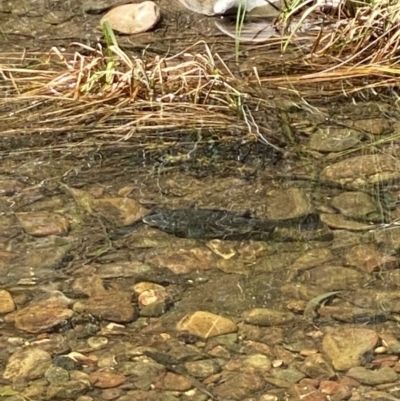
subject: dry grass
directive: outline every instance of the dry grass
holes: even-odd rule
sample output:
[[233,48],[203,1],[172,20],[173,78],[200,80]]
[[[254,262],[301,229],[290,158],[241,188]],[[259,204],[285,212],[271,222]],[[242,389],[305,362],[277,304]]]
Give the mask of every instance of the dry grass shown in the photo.
[[362,1],[356,8],[350,9],[351,16],[348,18],[348,12],[342,0],[339,7],[339,14],[332,31],[323,36],[315,51],[316,55],[321,55],[332,54],[342,61],[342,66],[345,62],[354,66],[377,65],[392,66],[398,64],[400,55],[399,51],[400,37],[400,3],[396,0],[383,0],[377,1],[373,4],[362,4]]
[[[375,95],[378,88],[388,88],[392,89],[398,87],[400,79],[400,3],[396,0],[380,0],[373,3],[366,0],[353,1],[341,0],[336,14],[332,16],[321,14],[320,10],[326,0],[320,0],[305,8],[296,2],[296,7],[293,13],[296,17],[291,14],[284,16],[284,23],[291,28],[289,39],[285,43],[285,47],[294,41],[294,37],[298,41],[299,36],[306,40],[302,47],[303,57],[298,60],[297,71],[292,74],[261,78],[262,84],[272,84],[286,87],[302,96],[313,97],[317,90],[321,95],[321,88],[324,95],[333,97],[342,95],[350,96],[360,92],[368,92]],[[302,34],[301,29],[306,23],[308,27]],[[255,83],[259,78],[251,80]],[[319,19],[314,16],[319,15]]]
[[[3,138],[23,133],[62,137],[65,141],[47,139],[45,145],[52,150],[77,147],[108,146],[125,147],[127,141],[137,149],[168,148],[183,136],[194,133],[197,143],[206,143],[210,139],[227,142],[260,140],[271,146],[281,140],[277,125],[264,117],[267,113],[278,115],[277,106],[282,104],[276,96],[272,101],[271,96],[276,94],[294,104],[329,97],[351,96],[360,92],[375,95],[380,88],[392,89],[398,86],[400,70],[398,53],[400,4],[389,0],[382,0],[374,6],[356,7],[353,18],[346,17],[344,8],[337,18],[313,35],[309,32],[296,41],[292,48],[280,58],[276,57],[277,49],[268,44],[242,48],[241,54],[246,54],[248,63],[241,56],[239,64],[240,75],[204,42],[198,42],[173,56],[146,58],[146,54],[141,56],[129,55],[121,50],[116,43],[94,48],[75,43],[76,52],[63,52],[55,47],[48,53],[0,54],[0,131]],[[17,152],[36,152],[43,148],[29,146]],[[181,157],[188,157],[187,151]]]
[[44,146],[31,146],[17,150],[19,154],[36,152],[98,146],[131,147],[137,149],[168,149],[182,136],[194,134],[198,142],[207,143],[207,136],[213,136],[214,140],[229,141],[252,141],[261,140],[268,145],[271,129],[267,124],[257,123],[252,114],[260,101],[234,88],[235,79],[231,71],[217,55],[212,55],[206,43],[196,43],[193,47],[203,46],[204,53],[191,53],[191,48],[170,57],[158,58],[148,61],[143,57],[130,57],[114,44],[106,49],[89,47],[78,44],[79,50],[74,53],[63,53],[54,47],[49,54],[2,54],[0,60],[0,113],[2,117],[0,124],[2,138],[15,136],[21,133],[54,136],[53,144],[48,138]]

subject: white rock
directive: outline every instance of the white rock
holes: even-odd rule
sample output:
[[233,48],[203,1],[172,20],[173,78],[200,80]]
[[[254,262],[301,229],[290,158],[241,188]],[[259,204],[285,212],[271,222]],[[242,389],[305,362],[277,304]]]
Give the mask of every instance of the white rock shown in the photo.
[[107,13],[103,17],[100,22],[101,26],[107,20],[112,29],[124,34],[132,34],[145,32],[153,28],[159,21],[161,16],[160,9],[153,1],[145,1],[138,4],[127,4],[113,8]]
[[264,0],[218,0],[215,4],[213,9],[215,14],[223,14],[232,9],[239,8],[243,10],[250,11],[255,8],[264,6],[268,3]]
[[181,3],[187,8],[197,13],[208,15],[221,15],[226,13],[231,10],[240,8],[238,7],[241,2],[241,7],[247,11],[247,12],[259,8],[263,10],[261,15],[266,16],[271,15],[271,10],[273,15],[277,14],[276,8],[280,9],[281,0],[273,0],[274,6],[276,7],[271,6],[266,0],[180,0]]

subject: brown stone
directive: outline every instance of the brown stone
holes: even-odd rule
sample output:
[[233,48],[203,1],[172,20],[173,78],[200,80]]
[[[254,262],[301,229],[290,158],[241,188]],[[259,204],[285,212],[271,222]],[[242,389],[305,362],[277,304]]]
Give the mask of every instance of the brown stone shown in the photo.
[[68,308],[69,301],[60,294],[56,293],[49,298],[35,303],[18,311],[15,316],[15,324],[18,329],[32,333],[38,333],[47,331],[51,328],[71,318],[73,314],[72,310]]
[[364,192],[348,191],[340,194],[336,196],[332,199],[332,205],[344,216],[350,218],[368,220],[372,217],[372,218],[377,217],[379,212],[377,207],[370,196]]
[[94,211],[104,216],[109,220],[114,222],[117,227],[121,227],[128,226],[138,221],[148,214],[148,210],[135,200],[130,198],[105,198],[101,199],[96,199],[92,201],[92,206]]
[[8,291],[4,290],[0,290],[0,314],[3,314],[8,313],[14,311],[15,307],[15,305],[11,295]]
[[279,220],[280,219],[297,218],[309,214],[312,210],[312,206],[308,197],[304,190],[300,188],[293,187],[293,188],[286,189],[272,190],[268,192],[265,206],[266,210],[266,217]]
[[[391,252],[398,252],[400,248],[400,227],[395,226],[389,229],[377,230],[374,234],[375,240],[379,246],[382,246],[387,249]],[[399,283],[400,286],[400,280]]]
[[30,212],[28,213],[17,213],[16,215],[21,225],[27,234],[34,236],[63,235],[67,234],[69,229],[69,223],[67,219],[59,214],[46,212]]
[[[352,389],[339,383],[337,387],[335,382],[329,382],[329,384],[327,384],[321,385],[320,391],[325,394],[327,393],[324,391],[330,391],[334,392],[330,395],[330,400],[333,401],[342,401],[349,400],[352,395]],[[329,387],[331,383],[332,383],[332,387]]]
[[387,383],[394,383],[398,382],[399,375],[390,367],[383,367],[377,370],[372,370],[361,366],[351,367],[347,373],[347,376],[351,377],[363,384],[370,385],[377,385]]
[[331,378],[335,376],[335,372],[327,359],[323,355],[319,354],[314,354],[307,357],[299,369],[303,372],[308,376],[314,379],[318,379],[318,380]]
[[202,311],[198,311],[193,314],[185,316],[177,325],[177,330],[187,332],[205,339],[216,336],[236,332],[237,330],[237,325],[230,319],[208,312]]
[[320,289],[320,293],[339,290],[354,289],[358,288],[369,280],[369,277],[366,273],[358,271],[354,269],[340,266],[328,265],[314,268],[307,273],[309,274],[304,276],[308,284],[313,284]]
[[250,324],[262,326],[272,326],[284,324],[291,322],[294,318],[293,314],[289,312],[284,312],[267,308],[255,308],[243,312],[243,317],[245,322]]
[[192,388],[192,384],[190,380],[183,376],[171,372],[167,372],[160,381],[157,382],[155,386],[157,388],[170,391],[186,391]]
[[368,273],[371,273],[375,271],[380,271],[384,269],[395,269],[398,265],[398,261],[397,257],[386,254],[378,250],[375,246],[369,244],[356,245],[350,250],[346,256],[346,259],[349,264],[358,268]]
[[[123,396],[125,392],[123,389],[119,388],[106,388],[108,389],[103,389],[100,396],[99,397],[100,399],[105,401],[110,400],[116,400]],[[80,397],[75,401],[92,401],[91,397],[85,396],[89,398],[88,399],[82,398],[84,397]]]
[[170,248],[161,250],[154,254],[147,257],[145,262],[158,267],[166,267],[176,274],[185,274],[194,271],[208,270],[214,267],[215,261],[212,251],[205,247],[194,247],[192,246],[187,248],[179,247],[178,249]]
[[394,355],[389,355],[387,356],[382,357],[378,358],[375,358],[372,362],[373,365],[376,366],[380,367],[387,366],[392,367],[396,365],[396,363],[399,359],[399,357]]
[[320,178],[322,182],[334,183],[342,185],[348,185],[353,188],[360,189],[364,188],[368,184],[375,184],[392,179],[395,180],[399,178],[400,174],[400,160],[388,154],[373,154],[351,157],[326,167],[321,171]]
[[323,393],[328,395],[332,395],[336,393],[337,393],[342,386],[340,383],[328,380],[324,380],[320,382],[319,390]]
[[316,150],[320,152],[339,152],[351,148],[360,143],[362,138],[363,134],[358,131],[353,129],[347,128],[325,127],[327,128],[319,128],[316,133],[312,134],[309,145],[311,149]]
[[371,230],[371,225],[365,223],[361,223],[357,221],[349,220],[345,218],[339,214],[321,213],[320,218],[321,216],[321,221],[331,228],[339,229],[343,229],[353,231],[367,231]]
[[102,319],[120,323],[132,322],[135,318],[135,309],[132,303],[132,293],[123,291],[114,291],[110,290],[99,293],[96,293],[87,300],[76,302],[73,307],[76,312],[87,312]]
[[332,361],[334,368],[338,370],[346,370],[352,367],[362,365],[364,358],[364,356],[372,353],[379,339],[378,335],[375,331],[361,328],[338,328],[325,335],[322,343],[324,352],[327,354]]
[[74,282],[72,286],[73,291],[79,295],[84,294],[84,295],[93,296],[97,294],[106,292],[106,291],[103,285],[103,280],[97,275],[93,274],[91,275],[77,278]]
[[226,399],[241,400],[245,398],[249,395],[257,391],[262,389],[264,386],[264,381],[260,375],[247,373],[233,373],[222,382],[214,388],[213,394],[217,396],[224,400]]
[[95,387],[106,389],[116,387],[124,383],[126,379],[124,375],[116,373],[104,371],[98,371],[90,374],[90,380],[91,384]]
[[342,376],[339,381],[342,386],[347,387],[351,389],[360,387],[361,383],[356,380],[352,378],[347,376]]
[[334,259],[334,255],[332,253],[329,249],[314,249],[304,254],[296,260],[290,267],[292,269],[296,271],[301,271],[308,270],[314,267],[319,266],[325,263]]
[[51,364],[51,357],[48,352],[38,349],[29,348],[29,349],[20,350],[11,355],[7,363],[3,377],[5,379],[19,379],[23,378],[29,380],[31,380],[42,377]]
[[299,384],[295,384],[289,389],[289,393],[293,395],[295,400],[318,401],[326,401],[326,397],[323,393],[312,386],[310,385]]

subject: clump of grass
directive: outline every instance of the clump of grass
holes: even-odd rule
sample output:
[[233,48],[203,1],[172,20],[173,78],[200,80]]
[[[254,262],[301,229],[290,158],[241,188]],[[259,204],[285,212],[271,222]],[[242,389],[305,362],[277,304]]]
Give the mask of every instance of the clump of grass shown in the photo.
[[238,7],[236,14],[235,35],[235,57],[237,64],[239,61],[239,54],[241,38],[241,34],[245,20],[246,8],[244,1],[240,1]]
[[283,8],[276,21],[275,25],[286,38],[282,41],[282,51],[285,52],[290,44],[294,43],[294,39],[302,28],[308,17],[314,15],[319,8],[318,1],[310,0],[283,0]]
[[[378,94],[377,90],[382,89],[386,96],[396,96],[400,75],[400,3],[396,0],[340,0],[335,14],[324,14],[321,6],[325,4],[325,0],[318,0],[311,4],[309,0],[294,0],[286,4],[286,13],[282,13],[277,23],[288,36],[282,43],[283,55],[289,56],[296,52],[299,56],[293,57],[290,63],[286,62],[284,74],[269,74],[262,70],[257,70],[256,76],[250,79],[250,83],[256,83],[261,86],[272,85],[282,88],[288,93],[292,93],[304,98],[317,100],[321,98],[321,92],[327,97],[351,96],[356,93],[363,93],[363,97]],[[259,62],[264,62],[261,55]]]
[[[19,154],[49,151],[49,152],[96,147],[103,149],[110,145],[114,148],[128,146],[123,144],[128,141],[132,149],[165,149],[176,146],[182,136],[195,135],[199,146],[211,135],[214,141],[253,141],[259,138],[268,144],[267,138],[271,136],[269,126],[258,126],[252,115],[257,112],[259,102],[244,93],[233,74],[218,54],[213,54],[205,42],[198,42],[178,53],[168,56],[146,57],[146,54],[128,54],[121,49],[107,26],[105,46],[90,47],[79,43],[70,44],[77,51],[67,52],[55,47],[49,53],[0,54],[0,101],[1,129],[4,139],[23,132],[29,120],[29,135],[50,135],[45,148],[18,149]],[[60,142],[55,141],[58,136],[62,138]]]
[[[399,60],[398,50],[400,43],[400,2],[396,0],[340,0],[337,5],[335,15],[324,15],[325,0],[284,0],[285,6],[277,22],[289,36],[283,46],[284,52],[293,41],[294,35],[302,35],[301,31],[307,22],[309,26],[303,31],[316,32],[313,45],[311,50],[312,56],[327,56],[335,59],[338,66],[345,61],[352,65],[370,65],[376,63],[383,63],[388,66]],[[314,28],[309,27],[314,19]]]
[[400,2],[392,0],[382,0],[373,2],[367,0],[356,2],[353,0],[348,0],[340,6],[341,17],[351,16],[347,18],[339,18],[334,25],[332,30],[328,32],[321,38],[320,43],[315,52],[318,55],[322,55],[331,54],[342,60],[345,60],[357,65],[369,65],[377,63],[387,66],[397,64],[399,60],[400,30]]
[[[85,100],[123,98],[147,102],[160,101],[176,101],[180,96],[192,103],[206,103],[214,98],[219,103],[223,98],[241,96],[240,92],[234,90],[228,82],[233,79],[233,74],[218,56],[212,54],[206,42],[197,42],[190,47],[174,55],[147,60],[145,55],[129,55],[120,48],[110,27],[106,24],[104,28],[106,46],[102,47],[99,43],[95,48],[79,43],[72,43],[71,46],[78,49],[73,53],[66,53],[55,47],[51,49],[46,61],[37,61],[37,69],[32,68],[7,66],[0,65],[0,73],[9,81],[14,83],[18,93],[28,97],[56,95],[60,98]],[[204,53],[190,53],[191,48],[197,48],[203,44]],[[218,62],[225,70],[217,67]]]
[[105,21],[102,26],[103,30],[104,38],[106,44],[105,55],[104,60],[105,66],[104,70],[99,70],[94,73],[80,89],[82,92],[86,92],[90,93],[95,86],[99,84],[103,86],[103,90],[106,91],[110,88],[114,80],[113,76],[116,71],[116,62],[114,54],[115,50],[118,49],[118,44],[116,38],[112,29],[108,21]]

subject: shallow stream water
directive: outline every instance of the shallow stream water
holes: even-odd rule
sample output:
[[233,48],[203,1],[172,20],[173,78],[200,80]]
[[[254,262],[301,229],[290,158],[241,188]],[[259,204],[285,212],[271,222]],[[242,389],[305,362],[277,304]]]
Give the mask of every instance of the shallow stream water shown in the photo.
[[[49,121],[12,119],[14,112],[23,118],[17,102],[9,101],[3,93],[0,106],[0,270],[0,395],[10,400],[195,400],[279,400],[399,400],[400,334],[399,202],[400,156],[399,150],[400,112],[390,93],[330,97],[325,92],[301,99],[287,88],[263,87],[256,102],[254,81],[246,76],[254,65],[277,74],[283,71],[279,47],[241,46],[239,64],[234,63],[234,42],[219,33],[212,18],[196,15],[176,3],[165,5],[165,18],[156,32],[118,39],[126,52],[146,52],[147,57],[180,51],[201,39],[243,78],[243,91],[254,94],[249,106],[256,123],[270,134],[266,138],[248,132],[240,114],[236,125],[205,129],[178,124],[150,135],[139,127],[135,135],[119,142],[90,137],[99,119],[111,129],[130,120],[128,108],[103,117],[94,113],[75,129],[48,117],[50,100],[28,105],[26,111],[37,107]],[[73,0],[64,3],[48,2],[39,10],[31,3],[9,4],[0,13],[2,33],[0,68],[12,52],[41,52],[76,41],[94,44],[99,36],[96,16],[85,13],[85,4]],[[307,230],[301,223],[303,216],[318,216],[318,226]],[[267,237],[251,235],[272,221],[283,224],[269,225]],[[185,121],[184,112],[176,118]]]

